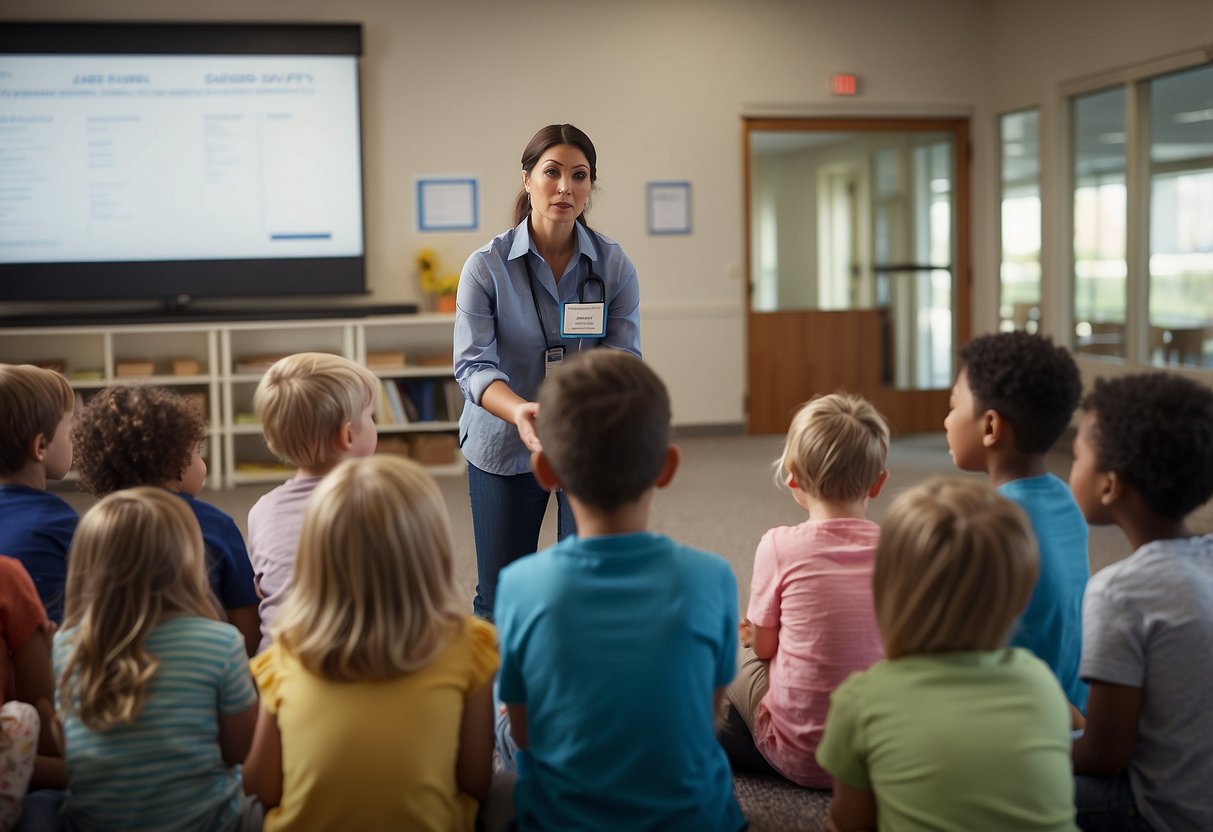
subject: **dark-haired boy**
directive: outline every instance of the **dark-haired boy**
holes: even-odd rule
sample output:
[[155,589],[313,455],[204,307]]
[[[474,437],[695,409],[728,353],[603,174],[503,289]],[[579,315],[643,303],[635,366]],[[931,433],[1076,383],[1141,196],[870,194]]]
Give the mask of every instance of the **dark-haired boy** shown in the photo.
[[51,621],[58,622],[62,619],[67,554],[79,517],[63,499],[46,491],[47,481],[63,479],[72,464],[71,434],[75,397],[68,380],[56,372],[35,366],[0,364],[0,552],[19,560],[30,575]]
[[1130,828],[1142,818],[1155,830],[1213,830],[1213,710],[1208,706],[1213,690],[1208,664],[1213,656],[1213,535],[1194,536],[1184,518],[1213,495],[1213,390],[1186,378],[1156,372],[1098,381],[1083,401],[1069,484],[1089,523],[1118,525],[1125,533],[1135,553],[1092,576],[1084,601],[1084,644],[1080,673],[1091,685],[1084,733],[1073,745],[1079,825],[1085,829]]
[[960,349],[960,368],[944,424],[951,456],[960,470],[985,472],[1000,493],[1017,503],[1027,514],[1040,551],[1040,574],[1031,599],[1015,628],[1010,645],[1028,648],[1052,668],[1072,705],[1084,709],[1088,690],[1078,674],[1082,634],[1082,597],[1089,576],[1088,527],[1067,485],[1047,470],[1046,454],[1065,431],[1081,394],[1081,376],[1069,351],[1044,337],[1018,331],[980,336]]
[[686,547],[647,529],[652,492],[670,482],[679,461],[679,450],[669,443],[670,407],[665,385],[642,361],[619,351],[599,349],[573,358],[540,388],[537,433],[544,449],[531,458],[536,479],[545,489],[564,488],[577,521],[578,535],[512,564],[501,572],[494,616],[501,639],[500,699],[507,704],[518,772],[514,803],[521,829],[594,829],[734,830],[746,824],[733,796],[729,763],[715,736],[713,715],[736,671],[738,600],[736,580],[728,564],[718,556]]

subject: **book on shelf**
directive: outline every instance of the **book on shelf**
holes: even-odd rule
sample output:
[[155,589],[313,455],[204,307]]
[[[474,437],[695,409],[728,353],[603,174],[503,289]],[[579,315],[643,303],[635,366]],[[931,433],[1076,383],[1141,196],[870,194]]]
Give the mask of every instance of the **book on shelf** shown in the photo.
[[233,419],[234,425],[253,426],[259,426],[260,424],[257,414],[254,412],[235,412]]
[[400,383],[415,407],[417,412],[417,417],[416,421],[427,422],[435,420],[435,392],[436,382],[432,379],[401,379]]
[[445,410],[444,416],[447,421],[458,422],[462,414],[465,400],[458,383],[453,379],[448,379],[443,382],[442,388]]
[[385,381],[380,381],[373,408],[373,413],[375,424],[382,426],[390,426],[396,423],[390,404],[387,389],[389,385]]
[[398,385],[390,380],[381,384],[386,391],[391,412],[395,424],[403,425],[408,423],[409,419],[403,403],[403,399]]

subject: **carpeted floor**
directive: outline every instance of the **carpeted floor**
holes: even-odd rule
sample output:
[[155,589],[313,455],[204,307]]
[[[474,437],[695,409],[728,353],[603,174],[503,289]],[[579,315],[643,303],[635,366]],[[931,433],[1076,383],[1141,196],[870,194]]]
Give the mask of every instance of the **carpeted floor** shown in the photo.
[[749,832],[814,832],[825,829],[830,797],[829,792],[805,789],[776,777],[745,774],[736,774],[734,778],[734,791],[743,813],[750,822]]

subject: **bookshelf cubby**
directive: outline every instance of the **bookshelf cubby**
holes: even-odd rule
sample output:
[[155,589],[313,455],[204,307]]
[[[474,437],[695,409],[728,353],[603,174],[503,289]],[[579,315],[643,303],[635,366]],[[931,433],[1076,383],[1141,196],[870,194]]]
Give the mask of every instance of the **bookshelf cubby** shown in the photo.
[[[192,322],[187,324],[113,324],[90,326],[0,327],[0,363],[36,363],[63,371],[82,399],[111,384],[147,384],[179,388],[182,393],[205,395],[210,432],[207,445],[208,485],[213,488],[282,481],[293,472],[277,464],[266,446],[252,411],[252,395],[265,368],[278,356],[302,351],[333,352],[369,367],[382,381],[379,427],[381,444],[388,449],[414,456],[436,474],[458,474],[465,468],[455,443],[462,400],[453,378],[452,354],[453,314],[405,314],[381,316],[289,320]],[[413,406],[406,410],[404,393]]]

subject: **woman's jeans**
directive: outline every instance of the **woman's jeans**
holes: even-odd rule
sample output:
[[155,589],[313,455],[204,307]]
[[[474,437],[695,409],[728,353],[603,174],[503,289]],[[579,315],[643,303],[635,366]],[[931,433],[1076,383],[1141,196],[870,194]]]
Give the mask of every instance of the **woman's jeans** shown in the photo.
[[[531,473],[506,476],[486,472],[468,464],[468,476],[478,574],[477,594],[474,600],[474,613],[482,618],[492,621],[498,572],[519,557],[537,551],[541,526],[552,494],[540,487]],[[557,533],[559,540],[576,533],[576,526],[566,495],[562,492],[556,492],[558,511]]]

